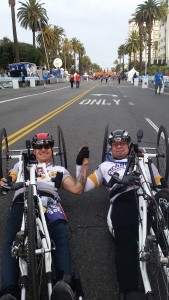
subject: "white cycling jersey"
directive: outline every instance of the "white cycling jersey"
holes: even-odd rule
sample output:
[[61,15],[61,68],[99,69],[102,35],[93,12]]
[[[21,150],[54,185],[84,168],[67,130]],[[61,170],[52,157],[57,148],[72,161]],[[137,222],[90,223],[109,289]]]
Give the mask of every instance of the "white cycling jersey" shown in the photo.
[[[120,160],[106,161],[99,165],[97,169],[92,173],[88,176],[84,191],[86,192],[98,187],[104,182],[108,183],[110,181],[111,177],[114,173],[118,173],[119,180],[120,179],[122,179],[127,165],[128,160],[127,159],[124,159]],[[159,174],[157,169],[154,164],[152,164],[152,168],[156,183],[157,185],[158,183],[159,185],[161,176]],[[121,191],[111,198],[111,202],[113,202],[118,196],[119,195],[133,189],[133,186],[126,186],[128,187],[124,190],[126,191]],[[149,166],[145,165],[145,169],[149,182],[151,182],[151,178],[148,167]],[[112,190],[117,183],[115,183],[112,188],[108,188],[109,192]]]
[[[40,191],[48,193],[54,196],[54,198],[57,198],[58,196],[57,188],[54,187],[54,182],[48,182],[45,174],[42,168],[37,166],[37,173],[38,175],[36,179],[37,181],[37,189]],[[67,177],[71,176],[68,170],[61,166],[53,166],[51,163],[46,165],[46,169],[49,176],[54,178],[56,176],[57,172],[62,172],[63,174],[62,183]],[[19,169],[19,163],[16,163],[12,169],[11,170],[9,174],[11,176],[16,180]],[[15,192],[13,200],[20,194],[24,192],[25,190],[25,188],[21,188]],[[19,181],[22,182],[24,181],[23,174],[22,174]]]

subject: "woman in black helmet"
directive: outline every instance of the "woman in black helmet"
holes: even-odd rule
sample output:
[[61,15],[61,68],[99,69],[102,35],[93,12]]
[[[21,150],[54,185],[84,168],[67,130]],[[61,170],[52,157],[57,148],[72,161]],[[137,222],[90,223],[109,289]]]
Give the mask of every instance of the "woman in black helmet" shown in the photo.
[[[138,290],[138,259],[137,254],[138,248],[137,244],[138,240],[138,209],[136,201],[135,192],[133,186],[126,186],[128,187],[121,186],[116,183],[111,186],[108,186],[112,175],[116,174],[121,180],[125,172],[128,160],[128,156],[131,143],[131,138],[128,132],[121,129],[117,129],[111,133],[108,139],[111,149],[112,156],[110,161],[106,161],[99,165],[97,169],[88,177],[84,191],[86,192],[98,187],[105,182],[110,194],[110,200],[113,205],[111,218],[114,232],[116,249],[115,254],[115,259],[117,278],[119,289],[119,300],[142,300],[141,296]],[[158,185],[160,182],[160,177],[156,168],[153,168],[155,179]]]

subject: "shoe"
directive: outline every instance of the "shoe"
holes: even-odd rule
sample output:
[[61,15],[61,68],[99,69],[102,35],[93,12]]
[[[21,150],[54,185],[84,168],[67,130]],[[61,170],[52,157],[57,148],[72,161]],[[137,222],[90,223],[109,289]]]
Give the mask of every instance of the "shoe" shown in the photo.
[[157,94],[157,91],[155,89],[155,94]]
[[124,299],[129,300],[141,300],[142,298],[141,299],[141,294],[138,292],[130,292],[132,293],[127,293],[126,296],[126,298]]
[[52,292],[51,296],[51,300],[75,300],[75,296],[73,291],[69,284],[65,283],[67,282],[62,281],[58,281],[55,285]]
[[0,297],[0,300],[16,300],[18,299],[13,296],[9,294],[5,294],[7,295],[2,295],[4,296]]

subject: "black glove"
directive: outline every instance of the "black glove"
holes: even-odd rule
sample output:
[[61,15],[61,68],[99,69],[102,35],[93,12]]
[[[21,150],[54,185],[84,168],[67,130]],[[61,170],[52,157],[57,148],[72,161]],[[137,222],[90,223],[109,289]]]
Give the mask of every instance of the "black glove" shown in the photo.
[[76,160],[76,164],[78,165],[82,165],[84,157],[85,158],[89,158],[89,148],[86,146],[85,146],[81,148],[77,156]]

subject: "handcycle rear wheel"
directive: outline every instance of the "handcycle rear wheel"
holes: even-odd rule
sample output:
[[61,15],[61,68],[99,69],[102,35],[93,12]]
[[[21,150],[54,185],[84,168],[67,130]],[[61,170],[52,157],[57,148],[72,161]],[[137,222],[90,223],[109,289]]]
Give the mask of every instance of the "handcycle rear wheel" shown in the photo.
[[163,125],[161,125],[158,132],[157,137],[157,167],[160,174],[165,180],[166,182],[168,181],[169,171],[169,152],[168,139],[168,135],[166,129]]
[[102,161],[103,163],[106,159],[107,151],[108,135],[109,125],[107,124],[105,128],[104,135],[103,144],[102,157]]
[[0,131],[0,178],[4,177],[6,178],[8,174],[9,170],[9,155],[8,142],[7,133],[5,128],[1,128]]
[[155,202],[151,208],[150,206],[149,213],[149,218],[155,236],[155,240],[154,247],[150,250],[151,255],[150,259],[151,261],[149,265],[151,269],[152,283],[155,299],[169,299],[169,270],[168,265],[162,264],[161,260],[169,257],[169,199],[169,191],[167,188],[161,190],[156,193],[155,198],[156,204]]
[[58,143],[59,151],[58,156],[59,154],[60,162],[61,166],[64,166],[67,170],[67,158],[66,149],[64,137],[62,129],[59,125],[57,131],[58,139]]

